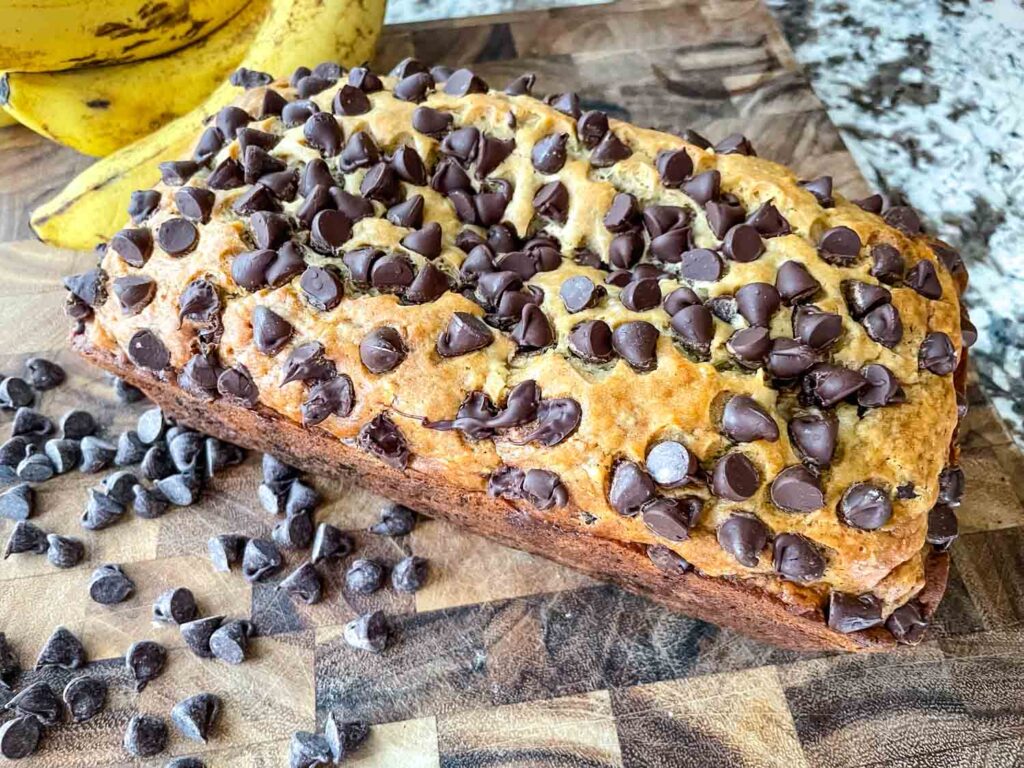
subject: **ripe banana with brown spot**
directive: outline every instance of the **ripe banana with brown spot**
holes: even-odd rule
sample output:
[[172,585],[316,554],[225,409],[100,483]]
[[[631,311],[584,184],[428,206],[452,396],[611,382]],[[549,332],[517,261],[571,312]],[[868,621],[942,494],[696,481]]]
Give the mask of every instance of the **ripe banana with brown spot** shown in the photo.
[[[54,198],[32,212],[31,225],[39,237],[49,244],[67,248],[88,249],[112,236],[124,222],[126,205],[131,191],[151,187],[159,178],[158,163],[166,160],[187,157],[203,126],[204,121],[237,96],[239,90],[224,82],[199,106],[147,136],[99,160],[79,175]],[[277,75],[286,75],[301,65],[333,60],[350,66],[371,59],[383,19],[385,0],[271,0],[269,9],[240,66]]]
[[198,41],[222,26],[247,4],[248,0],[0,0],[0,71],[50,72],[86,66],[97,66],[141,60],[168,53]]
[[246,54],[270,4],[270,0],[252,0],[228,23],[200,41],[167,55],[141,61],[102,67],[90,67],[51,73],[4,73],[0,78],[0,106],[18,121],[39,134],[89,155],[104,156],[152,132],[164,124],[196,107],[226,79]]

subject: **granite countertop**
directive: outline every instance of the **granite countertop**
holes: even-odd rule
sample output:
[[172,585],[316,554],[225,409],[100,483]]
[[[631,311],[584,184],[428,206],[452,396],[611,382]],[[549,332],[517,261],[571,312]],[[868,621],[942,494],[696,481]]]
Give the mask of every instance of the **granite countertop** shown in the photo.
[[[1024,259],[1024,71],[1024,7],[1019,0],[916,0],[766,0],[820,99],[824,103],[866,178],[879,190],[902,199],[921,211],[930,229],[961,249],[970,269],[969,307],[981,337],[971,353],[984,388],[1020,443],[1024,445]],[[388,24],[598,3],[607,0],[390,0]]]

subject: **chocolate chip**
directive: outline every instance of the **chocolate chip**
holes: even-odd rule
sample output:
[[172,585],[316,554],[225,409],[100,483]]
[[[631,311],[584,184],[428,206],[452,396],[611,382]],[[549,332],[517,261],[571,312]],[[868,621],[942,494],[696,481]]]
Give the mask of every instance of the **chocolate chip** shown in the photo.
[[631,230],[639,212],[638,204],[635,197],[628,193],[618,192],[614,197],[603,219],[604,226],[612,233],[621,233]]
[[865,630],[882,623],[882,603],[880,599],[871,594],[855,595],[832,591],[830,595],[827,610],[827,618],[829,627],[839,632],[848,633]]
[[681,286],[670,293],[663,303],[663,307],[668,315],[672,317],[684,308],[688,306],[697,305],[701,304],[701,299],[692,289],[686,286]]
[[488,90],[488,86],[481,78],[477,76],[469,69],[462,68],[457,70],[448,77],[444,89],[445,93],[454,96],[464,96],[468,94],[479,93],[486,93]]
[[372,203],[363,197],[349,193],[339,187],[331,187],[328,192],[338,211],[344,214],[354,223],[362,219],[376,216]]
[[568,313],[575,313],[595,306],[599,303],[606,293],[603,287],[597,286],[588,278],[584,276],[573,276],[564,281],[560,287],[559,294]]
[[726,347],[742,366],[749,368],[756,368],[762,366],[771,349],[771,342],[768,329],[760,327],[752,327],[736,331],[726,343]]
[[354,391],[350,378],[344,374],[335,378],[321,382],[310,389],[307,398],[301,407],[303,423],[307,425],[319,424],[331,415],[345,417],[350,414],[354,405]]
[[814,306],[808,305],[796,307],[793,312],[792,319],[792,324],[794,336],[808,346],[816,350],[822,350],[829,346],[842,335],[842,318],[837,314],[825,312]]
[[392,253],[380,257],[374,261],[371,270],[371,283],[373,287],[382,292],[399,292],[410,284],[414,278],[413,267],[409,259],[402,254]]
[[402,471],[407,467],[410,457],[407,441],[399,429],[386,414],[381,413],[362,427],[357,437],[358,446],[373,454],[389,465]]
[[614,329],[612,336],[612,346],[616,353],[621,357],[637,372],[648,372],[654,370],[657,366],[657,344],[659,336],[657,328],[649,322],[643,321],[631,321],[620,325]]
[[812,194],[823,208],[830,208],[834,207],[833,188],[833,181],[831,176],[822,176],[812,180],[800,181],[797,184]]
[[780,296],[775,287],[767,283],[749,283],[739,288],[735,296],[739,313],[753,326],[769,326],[772,316],[780,307]]
[[881,214],[882,210],[885,205],[885,200],[881,194],[873,194],[861,199],[850,201],[867,212],[876,214]]
[[[95,268],[83,273],[64,277],[63,284],[70,293],[91,307],[98,307],[106,301],[107,293],[106,288],[107,274],[103,269]],[[25,405],[29,403],[19,403]]]
[[683,346],[697,354],[705,355],[709,352],[711,343],[715,335],[714,320],[711,313],[707,307],[699,304],[692,304],[682,308],[672,315],[671,325]]
[[539,216],[548,218],[560,223],[564,223],[568,214],[569,204],[569,194],[567,188],[559,181],[552,181],[542,186],[535,195],[533,199],[533,207]]
[[365,595],[371,594],[379,589],[383,583],[384,569],[376,560],[361,558],[353,561],[348,567],[345,574],[345,586],[348,591]]
[[221,303],[217,287],[209,281],[203,278],[198,278],[189,283],[182,292],[179,298],[179,320],[189,320],[196,323],[205,324],[213,322],[217,320],[221,307]]
[[320,267],[309,265],[303,273],[299,285],[307,302],[316,309],[323,311],[332,310],[340,304],[344,294],[343,282],[335,270],[329,267]]
[[798,534],[786,533],[776,536],[774,543],[774,552],[773,563],[775,571],[785,578],[801,583],[805,583],[815,581],[823,575],[826,564],[824,558],[815,545],[807,538]]
[[152,253],[153,245],[153,238],[151,230],[147,228],[137,228],[135,229],[124,229],[114,235],[109,244],[109,248],[113,250],[124,262],[133,267],[141,268],[145,265]]
[[127,316],[137,315],[151,303],[156,294],[156,283],[151,277],[144,275],[131,275],[117,278],[113,282],[113,290],[119,301],[123,314]]
[[740,513],[730,515],[719,527],[717,531],[717,541],[724,551],[731,555],[742,565],[752,568],[758,566],[760,554],[767,544],[769,532],[764,523],[757,518],[747,514]]
[[737,224],[729,229],[725,236],[722,248],[725,255],[733,261],[745,263],[757,260],[764,251],[764,245],[760,235],[754,227],[748,224]]
[[313,565],[330,560],[340,559],[348,555],[355,548],[351,537],[334,526],[326,523],[320,523],[315,534],[310,557],[310,561]]
[[428,561],[423,558],[415,556],[409,556],[396,563],[391,574],[392,585],[396,591],[406,593],[413,593],[419,590],[426,582],[428,578]]
[[211,636],[224,620],[224,616],[216,615],[190,621],[179,626],[180,634],[186,645],[193,654],[201,658],[215,658],[209,646]]
[[566,151],[568,135],[564,133],[552,134],[540,139],[534,146],[531,153],[532,166],[539,172],[545,174],[554,174],[561,170],[565,163],[567,155]]
[[405,301],[414,304],[428,303],[437,299],[451,288],[447,275],[436,267],[429,263],[421,267],[412,283],[408,287],[404,295]]
[[380,153],[376,144],[370,134],[361,130],[352,134],[347,141],[338,161],[340,169],[344,172],[350,172],[360,168],[368,168],[380,161]]
[[380,374],[393,370],[402,363],[407,355],[407,351],[404,341],[397,330],[389,326],[383,326],[372,331],[364,337],[359,346],[360,358],[364,366],[373,373]]
[[412,125],[415,130],[438,139],[448,132],[453,122],[453,117],[450,113],[444,112],[428,107],[417,107],[412,114]]
[[28,757],[35,752],[42,734],[42,726],[39,720],[32,716],[15,716],[0,726],[0,755],[9,760],[16,760]]
[[167,657],[166,649],[161,645],[153,641],[144,640],[133,643],[125,653],[125,665],[130,675],[135,679],[135,692],[142,692],[149,682],[158,677],[163,670]]
[[423,101],[429,91],[433,90],[434,84],[433,78],[427,72],[417,72],[404,77],[394,86],[393,93],[395,98],[403,101],[417,103]]
[[62,698],[74,723],[86,722],[94,717],[102,711],[106,703],[107,685],[103,680],[89,675],[81,675],[70,680],[63,691]]
[[643,506],[641,516],[648,529],[656,535],[671,541],[679,542],[687,539],[689,530],[701,513],[703,504],[699,498],[694,496],[685,496],[678,498],[658,498],[650,501]]
[[850,486],[844,493],[837,509],[837,516],[842,523],[850,527],[862,530],[876,530],[886,524],[892,516],[892,505],[887,492],[876,485],[864,481]]
[[864,408],[881,407],[892,404],[899,404],[906,401],[906,395],[895,375],[886,367],[880,364],[870,364],[863,367],[860,371],[861,375],[868,381],[867,385],[858,392],[858,404]]
[[332,378],[336,372],[334,363],[325,357],[325,351],[323,345],[319,342],[314,341],[303,344],[295,348],[282,367],[282,378],[280,387],[296,381],[311,382]]
[[661,291],[657,279],[642,279],[632,281],[623,288],[619,296],[621,302],[627,309],[639,312],[649,310],[658,306],[661,301]]
[[135,333],[129,340],[127,352],[129,358],[137,365],[155,371],[162,371],[170,365],[170,354],[163,342],[151,330],[143,329]]
[[3,555],[3,559],[7,559],[12,554],[32,553],[38,555],[47,553],[48,544],[45,532],[35,525],[25,520],[18,520],[13,527],[8,538]]
[[807,345],[792,339],[777,338],[772,341],[771,350],[768,357],[767,366],[772,375],[781,379],[794,379],[809,370],[818,360],[815,350]]
[[[904,268],[904,261],[902,256],[896,248],[891,245],[883,243],[872,246],[871,251],[872,263],[870,274],[880,281],[887,284],[895,284],[903,280]],[[941,288],[938,289],[941,295]]]
[[[377,610],[371,613],[366,614],[346,624],[343,629],[343,638],[347,644],[356,649],[377,653],[382,652],[387,645],[389,633],[385,617],[382,611]],[[330,756],[329,744],[326,755]],[[292,751],[294,752],[295,744],[293,740]],[[327,744],[325,738],[322,743]],[[315,761],[309,764],[316,765]],[[303,763],[292,763],[301,765]],[[307,747],[305,751],[310,751]]]
[[565,93],[554,94],[545,98],[545,102],[558,111],[575,119],[579,118],[581,114],[579,96],[574,92],[563,92]]
[[818,478],[801,464],[784,468],[773,480],[770,487],[771,501],[779,508],[788,512],[799,513],[813,512],[824,507],[825,500]]
[[667,440],[655,444],[649,451],[646,458],[646,467],[651,476],[658,485],[671,488],[678,487],[692,482],[697,478],[700,469],[696,456],[681,443],[676,441]]
[[921,233],[923,228],[919,215],[911,206],[892,206],[883,213],[883,218],[887,224],[899,230],[904,234],[911,237]]
[[938,502],[953,507],[960,505],[965,489],[965,478],[962,468],[955,466],[943,468],[939,478],[939,487]]
[[607,115],[603,112],[596,110],[591,110],[581,114],[576,123],[576,132],[581,143],[588,149],[595,149],[610,129]]
[[341,87],[332,100],[332,112],[347,116],[354,116],[364,114],[370,111],[372,107],[370,100],[364,91],[350,84],[346,84]]
[[933,263],[925,259],[918,262],[907,272],[905,281],[907,286],[911,288],[921,295],[929,299],[936,300],[942,297],[942,287]]
[[442,253],[442,231],[440,225],[436,222],[429,222],[420,229],[406,235],[400,242],[403,246],[429,259],[436,259]]
[[217,380],[217,390],[219,394],[239,404],[252,409],[258,400],[258,390],[248,370],[241,364],[236,365],[221,372]]
[[953,372],[957,365],[957,357],[955,349],[947,334],[941,332],[929,332],[925,336],[920,346],[918,354],[918,362],[919,368],[926,370],[936,375],[944,376]]
[[179,625],[189,622],[196,618],[198,610],[193,593],[185,587],[180,587],[165,591],[157,599],[154,604],[152,613],[154,621]]
[[690,280],[705,282],[713,282],[721,279],[724,272],[724,265],[720,256],[714,251],[702,248],[687,250],[681,254],[680,271],[682,276]]
[[348,76],[348,82],[366,93],[371,93],[383,90],[383,83],[380,78],[366,66],[358,66],[351,69]]
[[250,291],[256,291],[266,286],[266,272],[270,265],[278,255],[272,250],[264,249],[256,251],[244,252],[235,257],[231,265],[231,275],[234,282],[241,287]]
[[26,483],[20,483],[0,493],[0,518],[15,520],[26,520],[31,516],[33,509],[33,502],[34,496],[31,486]]
[[[143,519],[156,519],[160,517],[167,511],[170,502],[161,490],[157,488],[148,489],[137,483],[132,489],[133,495],[132,508],[136,516]],[[161,479],[172,475],[174,468],[170,467],[165,470],[161,470]]]
[[338,155],[341,150],[343,138],[342,130],[336,118],[331,113],[323,112],[316,112],[307,118],[303,125],[303,134],[308,145],[320,152],[322,156],[331,157]]
[[246,543],[242,560],[242,573],[246,581],[250,583],[260,582],[274,575],[281,569],[283,562],[282,557],[277,547],[271,540],[258,539],[251,539]]
[[442,153],[455,158],[465,165],[471,162],[475,155],[480,138],[480,131],[472,126],[467,126],[458,129],[447,135],[441,143],[440,149]]
[[736,154],[750,156],[756,156],[756,152],[748,139],[740,133],[734,133],[729,135],[720,141],[714,147],[715,154]]
[[820,237],[818,241],[818,254],[825,261],[835,266],[844,267],[849,266],[858,258],[862,244],[859,235],[853,230],[844,226],[838,226],[826,230]]
[[494,338],[493,334],[478,316],[462,312],[455,312],[452,317],[447,327],[438,339],[436,346],[438,354],[444,357],[455,357],[485,348],[493,342]]
[[171,711],[171,720],[182,735],[186,738],[197,742],[206,743],[209,736],[217,721],[220,710],[220,699],[215,695],[208,693],[200,693],[187,698],[175,704]]
[[122,602],[134,593],[135,585],[127,576],[119,565],[109,564],[98,567],[92,574],[89,585],[89,594],[92,601],[105,605],[109,605]]
[[499,167],[511,154],[515,147],[515,138],[500,139],[482,134],[478,145],[476,159],[476,169],[475,174],[478,179],[484,179]]
[[778,427],[773,417],[752,397],[745,395],[734,395],[727,402],[721,416],[721,431],[733,442],[750,442],[761,439],[771,442],[777,441],[779,434]]
[[258,306],[253,309],[251,320],[253,333],[253,340],[259,350],[266,355],[276,355],[288,342],[292,338],[293,328],[290,323],[268,308],[262,306]]
[[272,540],[283,549],[305,549],[311,545],[314,533],[314,526],[311,511],[301,511],[295,514],[287,514],[285,518],[274,525],[272,532]]
[[168,186],[181,186],[187,183],[190,178],[199,170],[199,164],[190,160],[181,160],[179,161],[167,161],[159,163],[158,166],[161,176],[161,181]]
[[510,338],[517,344],[519,351],[534,351],[550,346],[554,341],[554,331],[547,317],[539,307],[532,303],[527,303],[522,308],[519,321],[510,333]]
[[191,393],[204,399],[212,399],[217,391],[217,379],[222,370],[218,364],[208,356],[197,353],[187,361],[178,378],[179,385]]
[[150,217],[156,210],[159,207],[161,196],[159,192],[155,190],[137,190],[130,193],[130,199],[127,211],[133,223],[137,225]]
[[590,160],[592,167],[601,168],[609,167],[632,156],[632,149],[613,132],[609,130],[603,137],[597,146],[591,151]]
[[5,709],[14,710],[18,715],[31,716],[44,726],[55,726],[60,722],[62,711],[62,703],[47,682],[40,680],[25,687],[6,702]]
[[421,186],[427,184],[427,171],[422,159],[412,146],[400,146],[393,154],[390,160],[391,166],[401,180],[417,186]]
[[338,211],[332,210],[324,210],[317,213],[312,220],[310,243],[315,250],[328,255],[332,254],[344,244],[352,235],[352,223],[346,215]]
[[155,489],[173,505],[184,507],[190,506],[199,500],[201,492],[201,478],[194,470],[186,471],[179,474],[172,474],[155,482]]
[[194,249],[199,238],[198,230],[192,222],[183,218],[172,218],[163,222],[158,229],[156,238],[159,246],[167,253],[172,256],[181,256],[190,252]]
[[[709,226],[717,238],[724,239],[730,230],[744,222],[745,215],[741,205],[725,200],[711,200],[704,205],[706,215]],[[753,242],[748,231],[745,238],[741,233],[740,240],[749,239]],[[750,227],[755,235],[757,231]]]
[[400,183],[397,175],[390,165],[384,162],[380,162],[372,167],[365,175],[360,185],[360,194],[369,200],[376,200],[386,205],[396,202],[400,192]]
[[[246,537],[235,534],[221,534],[208,540],[208,551],[214,571],[219,572],[229,572],[232,566],[241,562],[243,558],[243,551],[248,541]],[[195,619],[178,622],[183,625]]]
[[721,457],[715,465],[712,475],[711,490],[719,497],[735,501],[742,501],[748,499],[756,493],[760,484],[759,474],[752,462],[744,454],[736,452],[730,452]]
[[861,321],[869,338],[888,348],[893,348],[901,341],[903,334],[903,328],[901,318],[898,310],[893,304],[883,304],[870,311]]
[[614,464],[608,495],[609,504],[622,516],[635,516],[645,504],[655,497],[656,489],[654,481],[636,462],[622,460]]
[[693,173],[693,163],[689,155],[685,150],[678,150],[662,150],[657,153],[654,164],[658,171],[662,182],[666,187],[677,188]]
[[246,658],[249,639],[253,632],[253,628],[249,621],[233,620],[224,623],[216,629],[210,637],[209,643],[210,649],[214,656],[223,662],[234,665],[241,664]]
[[908,603],[894,610],[887,619],[885,626],[900,644],[914,645],[920,642],[929,622],[923,617],[917,603]]
[[527,73],[516,77],[507,84],[505,89],[505,93],[512,96],[527,95],[531,95],[536,77],[533,73]]
[[300,178],[299,191],[304,197],[308,197],[319,186],[330,188],[336,183],[326,162],[320,158],[314,158],[305,165]]
[[614,354],[611,329],[604,321],[598,320],[582,322],[573,328],[569,336],[569,349],[571,353],[588,362],[597,363],[607,362],[613,358]]
[[680,188],[682,192],[692,199],[699,205],[703,206],[719,197],[721,176],[718,170],[709,170],[696,175],[682,184]]
[[788,222],[771,202],[766,202],[761,205],[747,218],[746,223],[754,228],[763,238],[770,238],[790,234],[791,230]]
[[262,86],[268,85],[273,81],[273,77],[267,73],[240,67],[233,72],[229,77],[229,81],[233,86],[245,88],[246,90]]

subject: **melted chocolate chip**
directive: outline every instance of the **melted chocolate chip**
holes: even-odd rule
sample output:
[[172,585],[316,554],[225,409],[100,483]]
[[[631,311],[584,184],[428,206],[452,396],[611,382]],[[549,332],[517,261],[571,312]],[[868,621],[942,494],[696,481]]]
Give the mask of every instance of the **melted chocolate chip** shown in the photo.
[[872,246],[870,253],[872,260],[872,265],[870,269],[870,274],[881,282],[888,284],[895,284],[903,280],[904,268],[904,259],[897,249],[891,245],[883,243]]
[[288,342],[291,338],[293,333],[293,326],[278,314],[263,306],[258,306],[253,309],[251,320],[253,332],[253,340],[256,346],[264,355],[276,355]]
[[793,417],[790,421],[788,427],[790,439],[799,454],[806,461],[816,466],[826,467],[830,465],[835,452],[838,438],[838,422],[832,413],[808,413]]
[[837,516],[844,525],[861,530],[878,530],[890,520],[893,510],[889,495],[882,487],[866,482],[860,482],[849,486],[843,495],[837,509]]
[[186,319],[196,323],[204,324],[214,322],[217,318],[221,308],[221,302],[217,287],[206,279],[199,278],[190,282],[185,288],[179,298],[179,319]]
[[360,358],[364,366],[373,373],[381,374],[391,371],[400,365],[407,355],[405,344],[399,332],[391,326],[383,326],[372,331],[364,337],[359,346]]
[[779,437],[778,427],[774,419],[762,405],[748,395],[735,395],[730,398],[726,404],[721,417],[721,429],[723,434],[734,442],[750,442],[761,439],[774,443]]
[[313,382],[332,378],[336,372],[334,363],[325,357],[325,350],[321,342],[308,342],[295,348],[282,367],[282,379],[279,386],[283,387],[292,382]]
[[751,461],[744,454],[737,452],[730,452],[720,458],[713,469],[711,485],[711,491],[721,498],[736,501],[742,501],[748,499],[756,493],[760,485],[760,478],[757,470]]
[[803,391],[811,400],[824,407],[832,407],[854,394],[867,385],[866,379],[859,373],[843,366],[822,363],[816,366],[805,376],[802,383]]
[[837,592],[831,592],[829,598],[827,613],[828,626],[834,630],[844,633],[849,633],[865,630],[882,623],[882,603],[880,599],[870,594],[854,595]]
[[217,390],[221,395],[246,407],[253,408],[258,400],[258,390],[248,370],[242,364],[236,364],[233,368],[227,369],[221,372],[217,380]]
[[762,366],[771,349],[771,342],[768,330],[762,327],[752,327],[736,331],[729,339],[726,344],[727,349],[744,368],[756,368]]
[[648,529],[654,534],[670,541],[680,542],[688,538],[689,529],[700,515],[703,505],[701,500],[693,495],[676,498],[657,498],[644,505],[641,511],[642,520]]
[[485,348],[493,342],[494,337],[492,332],[479,317],[463,312],[455,312],[443,333],[439,337],[436,346],[437,353],[443,357],[456,357]]
[[147,275],[130,275],[114,279],[112,284],[114,293],[117,297],[123,313],[127,316],[136,315],[151,303],[156,294],[156,282]]
[[731,555],[742,565],[749,567],[756,567],[759,562],[760,554],[767,545],[769,532],[764,523],[757,518],[748,514],[733,514],[718,527],[717,534],[717,540],[722,549]]
[[952,373],[957,365],[957,357],[955,349],[949,337],[944,332],[929,332],[925,337],[920,346],[918,356],[919,368],[926,370],[936,375],[944,376]]
[[317,383],[309,391],[306,399],[301,407],[301,411],[303,422],[307,426],[321,423],[331,415],[336,415],[343,418],[350,414],[354,406],[354,391],[351,379],[346,375],[342,374],[330,379]]
[[823,508],[825,502],[818,478],[801,464],[784,468],[773,480],[770,487],[770,494],[773,504],[784,511],[796,513],[806,513],[815,511]]
[[582,322],[573,328],[569,336],[569,349],[571,353],[587,362],[596,363],[606,363],[614,357],[614,350],[612,342],[612,331],[605,321],[597,320]]
[[928,516],[928,526],[926,539],[936,550],[941,552],[949,549],[959,535],[957,516],[952,507],[940,503],[931,509]]
[[808,539],[798,534],[787,533],[776,536],[774,543],[774,552],[773,563],[775,571],[785,578],[801,583],[813,582],[823,575],[826,566],[825,559],[815,545]]
[[407,467],[410,456],[407,442],[400,430],[386,414],[381,413],[362,427],[357,437],[357,441],[360,447],[376,456],[394,468],[403,470]]
[[623,460],[616,463],[612,470],[612,476],[608,494],[609,503],[621,516],[635,516],[645,504],[655,497],[656,489],[654,481],[636,462]]
[[942,297],[942,287],[933,263],[927,260],[921,260],[907,272],[905,281],[907,286],[926,298],[935,300]]
[[130,338],[127,351],[128,356],[136,365],[156,371],[162,371],[170,365],[170,354],[165,345],[153,331],[146,329],[138,331]]
[[621,357],[637,372],[648,372],[654,370],[657,366],[657,345],[659,334],[656,327],[645,321],[632,321],[619,325],[612,333],[612,346],[616,353]]
[[321,311],[328,311],[335,308],[341,301],[344,295],[343,282],[336,272],[328,267],[318,267],[310,265],[305,268],[299,284],[304,296],[310,305]]
[[531,155],[532,164],[537,171],[544,174],[553,174],[561,170],[565,163],[567,154],[566,150],[568,138],[567,134],[562,133],[549,135],[541,139],[534,145]]
[[563,223],[566,219],[569,207],[569,194],[567,188],[559,181],[553,181],[541,187],[533,198],[533,206],[538,215]]
[[888,348],[893,348],[901,341],[903,334],[903,328],[901,318],[898,310],[893,304],[883,304],[870,311],[860,320],[868,337]]
[[792,316],[792,325],[794,336],[808,346],[816,350],[821,350],[826,348],[836,341],[842,334],[842,318],[837,314],[826,312],[812,305],[795,307]]

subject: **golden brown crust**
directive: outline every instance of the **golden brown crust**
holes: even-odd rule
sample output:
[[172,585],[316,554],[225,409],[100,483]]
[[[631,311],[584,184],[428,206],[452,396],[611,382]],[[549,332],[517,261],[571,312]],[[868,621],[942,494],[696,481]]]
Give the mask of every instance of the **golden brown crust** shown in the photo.
[[[134,333],[151,330],[168,350],[171,364],[161,375],[170,382],[198,349],[203,324],[179,318],[179,297],[199,277],[215,285],[222,304],[215,344],[221,366],[244,365],[258,389],[260,407],[298,425],[309,387],[299,380],[281,386],[283,365],[297,346],[314,341],[353,384],[355,407],[308,430],[333,435],[351,454],[365,425],[384,412],[397,425],[409,448],[408,476],[476,498],[486,490],[489,476],[504,466],[555,472],[569,500],[538,516],[525,500],[513,504],[537,519],[614,544],[667,546],[707,577],[727,577],[797,612],[820,617],[829,593],[870,594],[880,601],[883,616],[921,594],[926,585],[928,511],[935,505],[958,418],[953,379],[919,368],[919,349],[927,333],[945,333],[962,365],[958,279],[943,266],[924,236],[909,236],[839,195],[824,206],[788,169],[757,157],[713,152],[679,138],[611,120],[611,132],[629,146],[630,156],[598,168],[592,151],[578,139],[575,119],[534,98],[492,92],[455,96],[436,90],[418,105],[393,97],[394,80],[385,78],[386,90],[368,94],[370,112],[336,118],[345,138],[366,130],[384,157],[408,145],[433,169],[442,156],[440,141],[412,128],[413,112],[423,105],[452,114],[455,127],[473,126],[492,138],[515,141],[515,150],[487,175],[489,186],[502,179],[512,185],[501,219],[525,237],[542,230],[557,240],[562,264],[527,278],[525,290],[543,291],[539,306],[553,331],[554,343],[541,351],[521,351],[505,325],[486,348],[457,357],[441,357],[436,344],[456,311],[483,318],[486,303],[455,291],[422,305],[355,284],[339,256],[363,245],[403,254],[418,272],[429,260],[400,243],[412,230],[383,219],[384,205],[376,203],[376,216],[354,222],[351,237],[331,256],[308,249],[308,229],[296,232],[308,264],[337,266],[345,278],[345,298],[326,312],[311,307],[297,277],[276,288],[246,291],[231,276],[238,255],[254,248],[247,223],[231,209],[250,187],[217,192],[211,222],[199,226],[198,246],[188,256],[172,256],[156,246],[144,267],[130,266],[111,247],[101,261],[109,280],[146,274],[156,282],[156,296],[136,314],[126,314],[113,291],[85,327],[85,343],[95,354],[126,352]],[[781,384],[762,366],[753,371],[738,365],[727,344],[731,334],[750,325],[741,313],[728,322],[713,320],[713,338],[705,351],[682,345],[663,306],[629,309],[621,288],[605,282],[609,269],[586,265],[585,250],[606,264],[613,236],[604,219],[617,193],[628,193],[644,206],[678,206],[686,215],[687,247],[724,250],[704,208],[682,191],[665,185],[655,164],[659,151],[685,150],[695,175],[714,169],[721,175],[721,200],[734,201],[748,215],[770,201],[784,218],[791,233],[762,239],[763,252],[752,261],[729,260],[721,280],[696,282],[679,277],[678,266],[661,261],[660,295],[691,284],[709,305],[752,283],[774,284],[783,262],[798,262],[820,284],[812,304],[840,318],[842,334],[817,359],[855,371],[870,363],[886,366],[905,392],[905,403],[861,408],[852,397],[826,408],[838,421],[838,447],[831,464],[819,473],[824,503],[814,512],[783,511],[771,499],[771,480],[802,460],[786,431],[787,422],[813,405],[797,383]],[[651,447],[661,440],[678,440],[698,457],[706,474],[727,451],[742,452],[758,471],[758,489],[750,498],[732,502],[699,483],[658,491],[659,497],[697,496],[704,508],[683,541],[669,541],[646,525],[644,515],[623,516],[608,502],[614,470],[624,460],[642,466]],[[510,432],[475,441],[458,431],[429,430],[422,421],[451,420],[470,393],[483,392],[500,407],[514,386],[535,380],[544,398],[572,398],[583,415],[574,433],[555,445],[516,445]],[[847,293],[850,281],[881,285],[869,272],[875,247],[895,247],[908,270],[923,261],[932,264],[941,296],[929,298],[900,280],[885,287],[903,326],[897,342],[884,346],[854,316]],[[793,532],[809,540],[825,560],[824,572],[800,583],[777,576],[770,546],[746,566],[719,545],[717,531],[735,513],[757,515],[772,537]],[[568,349],[571,330],[584,320],[603,320],[612,328],[642,319],[658,331],[655,368],[641,374],[622,359],[601,366],[584,362]],[[402,184],[402,196],[422,195],[425,221],[440,224],[443,245],[434,263],[456,281],[466,253],[454,244],[463,225],[450,198],[428,185]],[[720,421],[723,402],[740,393],[752,397],[776,422],[779,437],[736,443],[725,436]],[[862,481],[880,486],[891,500],[892,515],[878,530],[861,530],[842,523],[836,509],[845,490]],[[384,374],[371,373],[360,360],[360,341],[385,324],[397,330],[408,353],[399,366]],[[304,137],[303,126],[288,129],[274,116],[250,123],[250,127],[283,135],[269,154],[298,168],[321,155]],[[257,306],[271,309],[295,327],[292,340],[274,355],[263,354],[253,342],[252,315]],[[587,276],[607,294],[597,305],[570,314],[560,297],[560,286],[574,276]],[[863,245],[847,266],[822,256],[818,245],[825,232],[838,226],[853,230]],[[531,158],[538,141],[565,133],[567,158],[557,172],[539,172]],[[569,194],[564,223],[536,211],[537,190],[557,180]],[[161,205],[144,224],[153,231],[179,214],[171,187],[160,184]],[[793,313],[787,301],[766,323],[772,339],[793,337]],[[328,157],[337,184],[358,195],[367,169],[341,173]],[[255,113],[263,88],[242,95],[238,105]],[[244,159],[233,140],[212,160]],[[335,88],[312,98],[329,113]],[[301,195],[282,209],[292,216],[304,202]],[[279,82],[273,87],[292,100],[295,92]],[[205,186],[205,170],[188,183]],[[915,495],[896,494],[911,484]],[[504,501],[483,508],[508,508]]]

